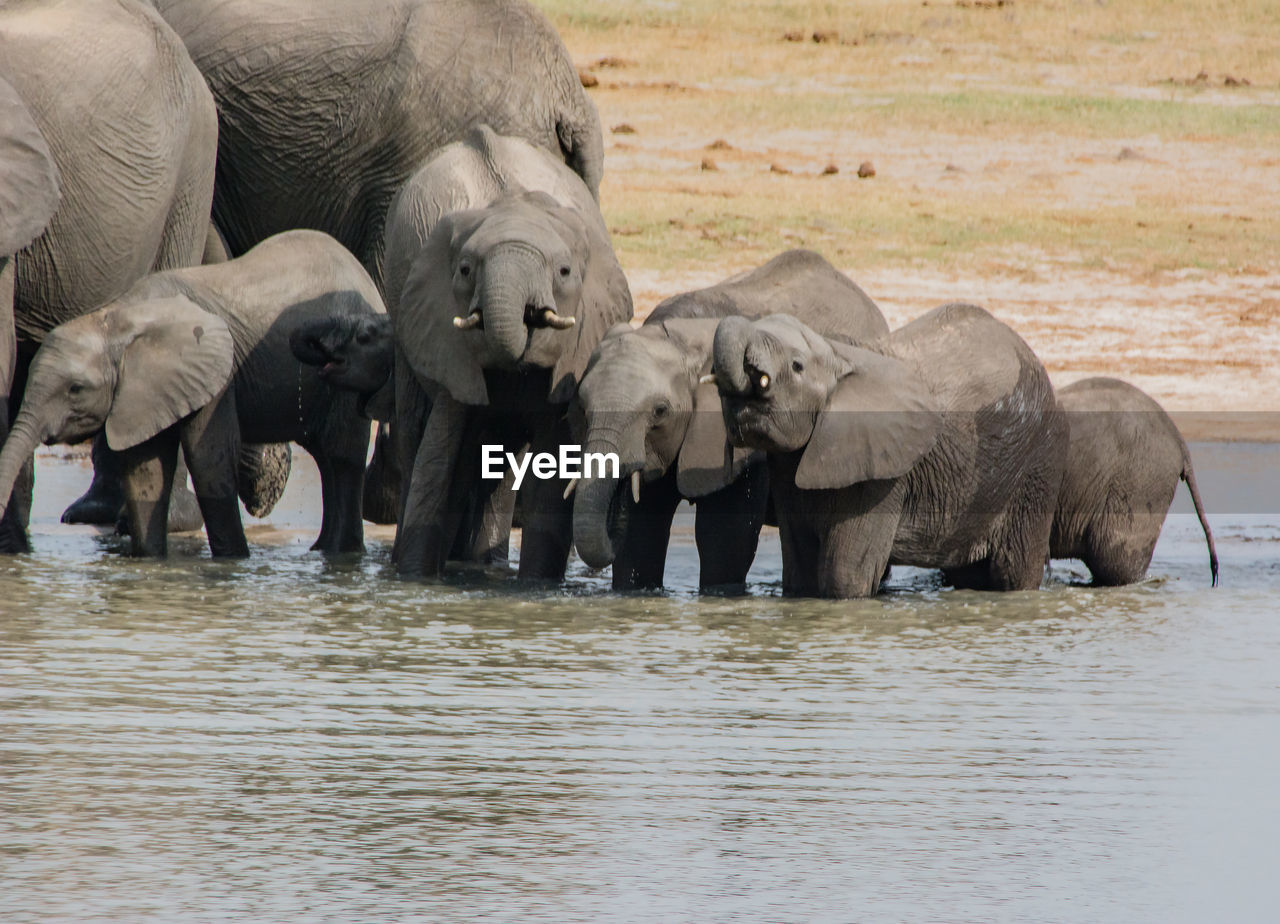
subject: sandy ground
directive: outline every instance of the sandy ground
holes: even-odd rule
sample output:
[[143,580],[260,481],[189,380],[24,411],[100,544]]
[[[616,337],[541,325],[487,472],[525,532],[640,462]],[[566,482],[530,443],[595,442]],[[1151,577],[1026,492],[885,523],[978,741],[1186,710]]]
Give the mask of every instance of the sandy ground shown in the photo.
[[[659,192],[736,198],[735,182],[767,198],[770,164],[781,164],[790,174],[776,177],[776,195],[798,200],[841,197],[855,216],[866,183],[902,191],[911,208],[926,220],[933,206],[995,200],[1039,216],[1069,210],[1070,240],[1054,252],[1015,243],[977,248],[972,259],[929,262],[876,259],[868,254],[874,235],[859,236],[855,219],[844,229],[797,226],[781,232],[785,245],[814,247],[858,281],[895,326],[945,301],[978,302],[1015,327],[1042,357],[1057,385],[1100,374],[1122,377],[1145,389],[1173,413],[1191,439],[1280,440],[1280,240],[1253,239],[1272,234],[1280,205],[1280,152],[1245,138],[1155,133],[1102,135],[1063,128],[986,133],[906,126],[860,118],[856,130],[826,121],[811,129],[728,123],[718,113],[737,91],[788,93],[820,86],[849,96],[851,108],[875,104],[874,94],[858,90],[835,74],[824,80],[765,73],[749,88],[740,76],[724,75],[682,85],[679,73],[663,74],[664,59],[647,45],[635,46],[621,68],[599,62],[627,52],[624,43],[568,31],[565,38],[580,67],[600,80],[591,90],[605,127],[606,175],[601,200],[642,318],[660,299],[758,264],[769,256],[751,237],[724,236],[715,258],[672,268],[630,246],[639,231],[628,225]],[[1141,249],[1149,215],[1165,201],[1178,219],[1172,239],[1167,224],[1151,247],[1168,251],[1168,261],[1109,259],[1095,240],[1087,260],[1070,243],[1088,241],[1091,210],[1108,216],[1108,234],[1132,210],[1132,245]],[[1225,269],[1202,265],[1194,245],[1208,235],[1230,235],[1259,259]],[[1275,105],[1280,120],[1280,92],[1258,87],[1246,98],[1212,89],[1193,97],[1197,106]],[[1168,88],[1112,85],[1089,90],[1111,97],[1159,98]],[[669,109],[687,113],[691,94],[705,102],[706,123],[666,116]],[[1048,84],[1083,80],[1079,68],[1048,74]],[[876,165],[875,178],[856,179],[857,166],[865,159]],[[732,147],[708,152],[708,143],[723,135]],[[715,157],[714,175],[699,168],[706,156]],[[733,205],[751,208],[751,191]],[[838,167],[837,175],[821,175],[828,163]]]

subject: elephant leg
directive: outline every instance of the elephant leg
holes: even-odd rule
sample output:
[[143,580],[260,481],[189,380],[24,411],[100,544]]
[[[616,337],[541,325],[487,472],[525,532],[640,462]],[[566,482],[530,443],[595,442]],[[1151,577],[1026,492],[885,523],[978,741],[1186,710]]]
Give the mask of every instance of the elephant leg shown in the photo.
[[822,597],[839,598],[869,597],[877,592],[890,560],[906,491],[901,484],[886,480],[869,482],[832,493],[835,515],[820,538],[818,574],[818,592]]
[[361,511],[361,495],[363,490],[364,468],[363,460],[352,460],[311,452],[320,470],[323,508],[321,534],[310,549],[332,554],[362,551],[364,547]]
[[[3,390],[3,398],[0,402],[0,446],[7,439],[12,418],[10,406],[17,372],[17,355],[13,308],[13,299],[15,283],[15,261],[10,257],[0,257],[0,386]],[[30,545],[26,527],[29,520],[32,463],[28,462],[15,485],[7,504],[4,515],[0,520],[0,554],[13,554],[30,552]]]
[[391,430],[396,463],[400,476],[395,519],[397,527],[392,554],[393,563],[399,561],[405,514],[410,492],[416,460],[431,410],[431,402],[421,387],[398,343],[395,347],[394,387],[395,391],[395,424]]
[[171,492],[169,508],[168,527],[170,532],[194,531],[202,528],[203,522],[197,499],[188,484],[188,469],[184,456],[180,454]]
[[[538,479],[529,472],[522,488],[523,515],[518,576],[524,580],[563,580],[572,543],[572,499],[563,497],[569,482],[561,478]],[[561,419],[535,436],[529,450],[533,456],[545,451],[557,457],[560,445],[572,442],[567,421]]]
[[1117,535],[1114,531],[1094,530],[1087,540],[1086,547],[1080,557],[1089,570],[1095,585],[1104,586],[1120,586],[1137,582],[1143,579],[1151,560],[1158,535],[1150,536]]
[[169,428],[152,438],[117,454],[131,541],[131,552],[134,556],[164,558],[167,554],[168,513],[170,493],[176,468],[179,442],[176,428]]
[[401,472],[391,424],[382,423],[377,426],[373,455],[365,472],[362,499],[362,517],[370,522],[378,524],[396,524],[399,511],[399,500],[401,481]]
[[119,457],[107,447],[105,437],[100,433],[93,439],[91,457],[94,469],[93,479],[88,490],[64,511],[61,518],[63,523],[80,523],[102,525],[114,525],[119,517],[125,502],[125,495],[121,485],[121,463]]
[[233,390],[229,388],[219,397],[186,419],[180,426],[182,448],[186,456],[197,499],[204,519],[211,552],[214,557],[248,557],[249,551],[243,529],[237,485],[237,468],[240,451],[240,435]]
[[758,464],[749,466],[737,480],[719,491],[698,499],[696,505],[695,535],[700,558],[700,590],[717,589],[727,593],[745,591],[746,577],[756,554],[760,530],[763,524],[769,497],[767,466]]
[[661,478],[643,486],[640,503],[636,505],[628,492],[621,502],[625,505],[625,526],[623,535],[616,549],[612,570],[612,588],[619,591],[662,587],[673,516],[681,498],[675,484],[674,474],[669,472]]
[[451,556],[463,561],[480,562],[489,565],[506,565],[509,560],[510,537],[517,496],[513,488],[514,472],[508,467],[501,482],[477,479],[471,492],[474,498],[468,506],[466,527],[459,530]]
[[455,536],[450,527],[450,501],[457,503],[457,486],[453,482],[471,410],[444,394],[432,404],[410,472],[404,505],[397,531],[395,559],[399,573],[409,575],[440,574]]

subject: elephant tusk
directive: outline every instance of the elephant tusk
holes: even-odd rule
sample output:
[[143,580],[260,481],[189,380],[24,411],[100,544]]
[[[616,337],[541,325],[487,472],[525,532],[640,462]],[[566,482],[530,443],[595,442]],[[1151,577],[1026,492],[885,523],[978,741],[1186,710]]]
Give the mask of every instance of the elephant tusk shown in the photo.
[[759,386],[762,391],[767,390],[770,384],[770,377],[766,374],[761,374],[759,380]]
[[631,492],[634,503],[639,504],[640,500],[641,474],[640,470],[634,470],[631,476]]
[[472,312],[468,317],[454,317],[453,324],[458,330],[470,330],[476,327],[480,324],[482,319],[479,312]]
[[563,499],[566,500],[572,495],[575,490],[579,480],[578,478],[573,478],[567,486],[563,494]]
[[698,385],[717,385],[718,381],[716,375],[713,373],[709,373],[701,376],[698,380]]
[[552,309],[545,309],[543,316],[543,322],[548,326],[557,330],[565,330],[572,327],[576,324],[576,317],[564,317],[560,316]]

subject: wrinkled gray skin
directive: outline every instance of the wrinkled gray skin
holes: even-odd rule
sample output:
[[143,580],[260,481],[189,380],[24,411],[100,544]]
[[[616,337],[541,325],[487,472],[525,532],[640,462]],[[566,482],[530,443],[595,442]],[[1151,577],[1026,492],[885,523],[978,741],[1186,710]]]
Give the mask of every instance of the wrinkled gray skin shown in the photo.
[[[700,557],[700,585],[704,590],[740,590],[754,556],[768,497],[768,476],[762,453],[737,452],[730,481],[725,481],[724,430],[718,392],[713,384],[699,384],[699,377],[710,371],[712,340],[719,319],[731,314],[754,318],[784,312],[804,320],[821,333],[866,343],[888,334],[888,327],[878,308],[860,288],[813,251],[794,250],[711,287],[677,295],[659,304],[637,331],[621,325],[598,345],[578,392],[586,451],[618,454],[620,477],[582,477],[574,496],[574,540],[579,554],[591,568],[612,565],[615,590],[661,586],[672,517],[681,498],[696,505],[695,533]],[[634,501],[629,483],[633,472],[641,472],[640,502]]]
[[774,316],[755,321],[732,317],[720,321],[713,347],[713,368],[731,444],[766,451],[782,544],[785,593],[806,596],[859,597],[874,594],[888,564],[940,568],[955,585],[987,589],[1034,589],[1040,585],[1065,454],[1066,427],[1043,365],[1012,330],[975,305],[946,304],[894,332],[871,350],[822,338],[792,317]]
[[375,285],[352,255],[328,236],[311,230],[276,235],[233,262],[154,273],[109,306],[55,328],[33,360],[26,395],[0,459],[0,490],[7,492],[22,464],[40,442],[75,442],[102,430],[109,446],[122,454],[126,502],[134,555],[164,556],[169,495],[179,445],[184,450],[214,556],[248,555],[239,511],[237,473],[241,443],[297,442],[315,458],[321,477],[324,508],[321,533],[313,548],[327,552],[357,551],[363,548],[360,502],[369,423],[357,413],[354,395],[326,386],[314,369],[296,362],[289,349],[292,330],[318,317],[336,313],[371,314],[383,311]]
[[[214,174],[217,125],[213,99],[179,40],[150,7],[132,0],[12,0],[0,7],[0,313],[0,387],[22,380],[26,366],[49,329],[117,298],[148,272],[198,263],[206,240]],[[0,525],[0,552],[29,549],[25,532],[28,487],[13,498]],[[8,415],[0,423],[0,439],[8,433]],[[14,394],[8,404],[15,409],[22,395]]]
[[1082,380],[1058,391],[1059,402],[1069,425],[1069,445],[1050,538],[1050,555],[1055,558],[1076,558],[1084,561],[1097,585],[1118,585],[1136,582],[1144,577],[1179,480],[1186,482],[1208,545],[1212,584],[1217,584],[1218,564],[1212,534],[1204,513],[1187,446],[1173,421],[1157,402],[1132,385],[1113,378],[1098,377]]
[[436,151],[484,121],[503,134],[524,138],[574,168],[594,196],[602,176],[603,146],[598,115],[560,38],[542,14],[521,0],[163,0],[155,5],[182,38],[217,99],[220,116],[218,168],[213,215],[231,253],[237,255],[272,234],[299,226],[326,231],[349,248],[381,286],[385,219],[393,195]]
[[368,419],[379,421],[373,457],[366,471],[362,507],[363,519],[380,524],[393,524],[397,522],[401,478],[389,425],[394,418],[394,387],[391,376],[394,362],[394,346],[391,322],[388,315],[333,314],[318,318],[294,331],[290,339],[291,350],[298,361],[318,368],[321,379],[334,388],[355,393],[358,411]]

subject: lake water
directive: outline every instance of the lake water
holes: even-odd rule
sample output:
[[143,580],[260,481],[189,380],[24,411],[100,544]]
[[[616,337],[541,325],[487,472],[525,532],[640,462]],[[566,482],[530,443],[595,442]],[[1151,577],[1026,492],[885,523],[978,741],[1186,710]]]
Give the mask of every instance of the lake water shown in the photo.
[[86,465],[45,456],[38,475],[33,554],[0,563],[0,921],[829,922],[897,920],[1268,921],[1280,916],[1280,446],[1198,444],[1193,447],[1222,562],[1221,587],[1210,589],[1203,540],[1192,516],[1171,515],[1146,583],[1116,590],[1072,586],[1084,569],[1058,562],[1044,591],[1001,595],[945,590],[930,573],[896,569],[890,594],[864,602],[782,600],[777,535],[765,534],[749,598],[698,598],[691,538],[677,536],[664,595],[618,596],[575,560],[564,587],[525,589],[500,575],[461,571],[440,585],[395,579],[389,564],[390,532],[372,531],[365,557],[328,561],[306,550],[319,526],[314,472],[297,453],[295,478],[271,525],[251,529],[252,560],[212,563],[200,537],[177,537],[167,563],[122,559],[120,541],[88,528],[59,526],[57,514],[88,482]]

